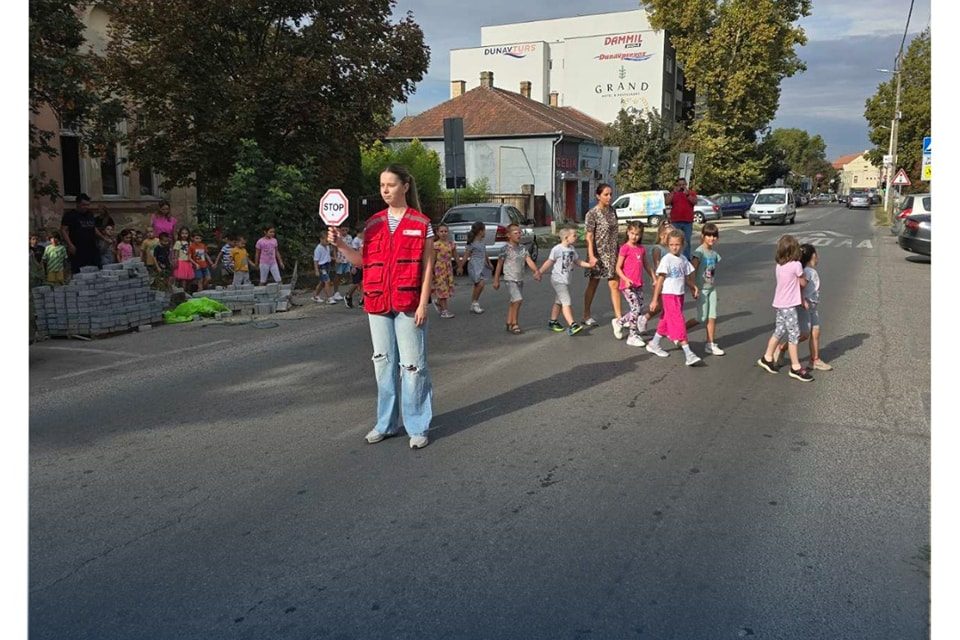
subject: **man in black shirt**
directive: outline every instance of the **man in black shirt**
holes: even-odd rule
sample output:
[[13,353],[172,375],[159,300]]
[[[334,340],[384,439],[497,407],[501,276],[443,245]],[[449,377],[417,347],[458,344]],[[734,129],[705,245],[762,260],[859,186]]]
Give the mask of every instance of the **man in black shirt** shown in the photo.
[[100,266],[99,252],[97,248],[96,219],[90,210],[90,199],[85,193],[81,193],[76,200],[76,207],[74,211],[65,212],[61,221],[61,233],[69,255],[72,272],[77,274],[82,266]]

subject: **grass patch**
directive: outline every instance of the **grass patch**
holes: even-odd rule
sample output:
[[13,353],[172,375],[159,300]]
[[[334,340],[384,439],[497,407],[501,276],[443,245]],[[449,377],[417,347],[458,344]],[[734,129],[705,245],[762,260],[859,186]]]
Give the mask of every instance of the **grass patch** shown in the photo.
[[882,227],[890,227],[891,225],[890,221],[885,210],[882,206],[874,206],[873,210],[875,226]]

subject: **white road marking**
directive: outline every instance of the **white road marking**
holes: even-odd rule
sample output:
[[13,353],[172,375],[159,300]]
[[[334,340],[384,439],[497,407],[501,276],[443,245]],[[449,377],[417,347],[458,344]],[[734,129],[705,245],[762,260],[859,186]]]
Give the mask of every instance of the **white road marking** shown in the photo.
[[142,354],[130,352],[91,348],[68,347],[58,346],[37,346],[37,350],[54,350],[87,353],[94,353],[134,357],[141,357]]
[[55,380],[70,378],[124,366],[133,363],[151,358],[159,358],[189,351],[211,347],[220,344],[232,342],[231,340],[225,339],[199,345],[148,355],[140,355],[121,362],[91,368],[58,376],[51,378]]
[[844,247],[844,246],[852,248],[852,243],[854,242],[850,239],[845,239],[840,242],[837,246],[838,248],[840,247]]
[[737,229],[737,231],[746,235],[754,234],[763,232],[764,230]]
[[873,247],[872,242],[869,240],[864,240],[858,244],[856,248],[865,248],[872,249]]

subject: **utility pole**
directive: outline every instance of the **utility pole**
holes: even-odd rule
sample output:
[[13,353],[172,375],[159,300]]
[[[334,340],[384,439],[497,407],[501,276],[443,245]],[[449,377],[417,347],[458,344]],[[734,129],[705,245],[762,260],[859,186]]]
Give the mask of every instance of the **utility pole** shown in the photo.
[[895,107],[891,127],[890,140],[888,154],[891,158],[891,165],[887,168],[886,177],[886,185],[884,201],[884,208],[888,221],[892,224],[893,217],[892,184],[894,172],[898,165],[897,151],[898,131],[898,124],[901,116],[900,111],[901,87],[901,73],[902,51],[898,54],[893,72],[896,78]]

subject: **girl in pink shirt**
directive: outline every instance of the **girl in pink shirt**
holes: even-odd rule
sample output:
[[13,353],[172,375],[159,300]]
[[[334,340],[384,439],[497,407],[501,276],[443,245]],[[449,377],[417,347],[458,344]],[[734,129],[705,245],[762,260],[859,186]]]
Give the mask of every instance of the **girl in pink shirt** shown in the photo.
[[775,330],[769,340],[765,354],[757,362],[758,366],[771,373],[777,373],[778,366],[774,358],[778,344],[785,337],[788,342],[788,350],[791,362],[790,377],[805,382],[814,381],[808,370],[801,366],[798,355],[798,344],[800,333],[797,308],[802,303],[801,290],[807,283],[800,260],[800,245],[792,235],[784,235],[778,241],[776,253],[776,287],[773,306],[776,310]]
[[627,242],[620,247],[616,267],[616,273],[620,280],[619,289],[626,299],[630,308],[629,312],[623,316],[612,320],[613,333],[618,340],[623,338],[623,327],[629,327],[628,345],[640,347],[646,345],[639,334],[641,329],[638,325],[642,316],[643,298],[643,271],[647,272],[652,280],[657,279],[646,255],[645,249],[641,243],[643,232],[643,224],[638,221],[629,221],[626,226]]
[[130,259],[134,256],[134,251],[132,243],[133,232],[129,230],[124,230],[121,234],[116,250],[116,256],[117,262],[122,262]]

